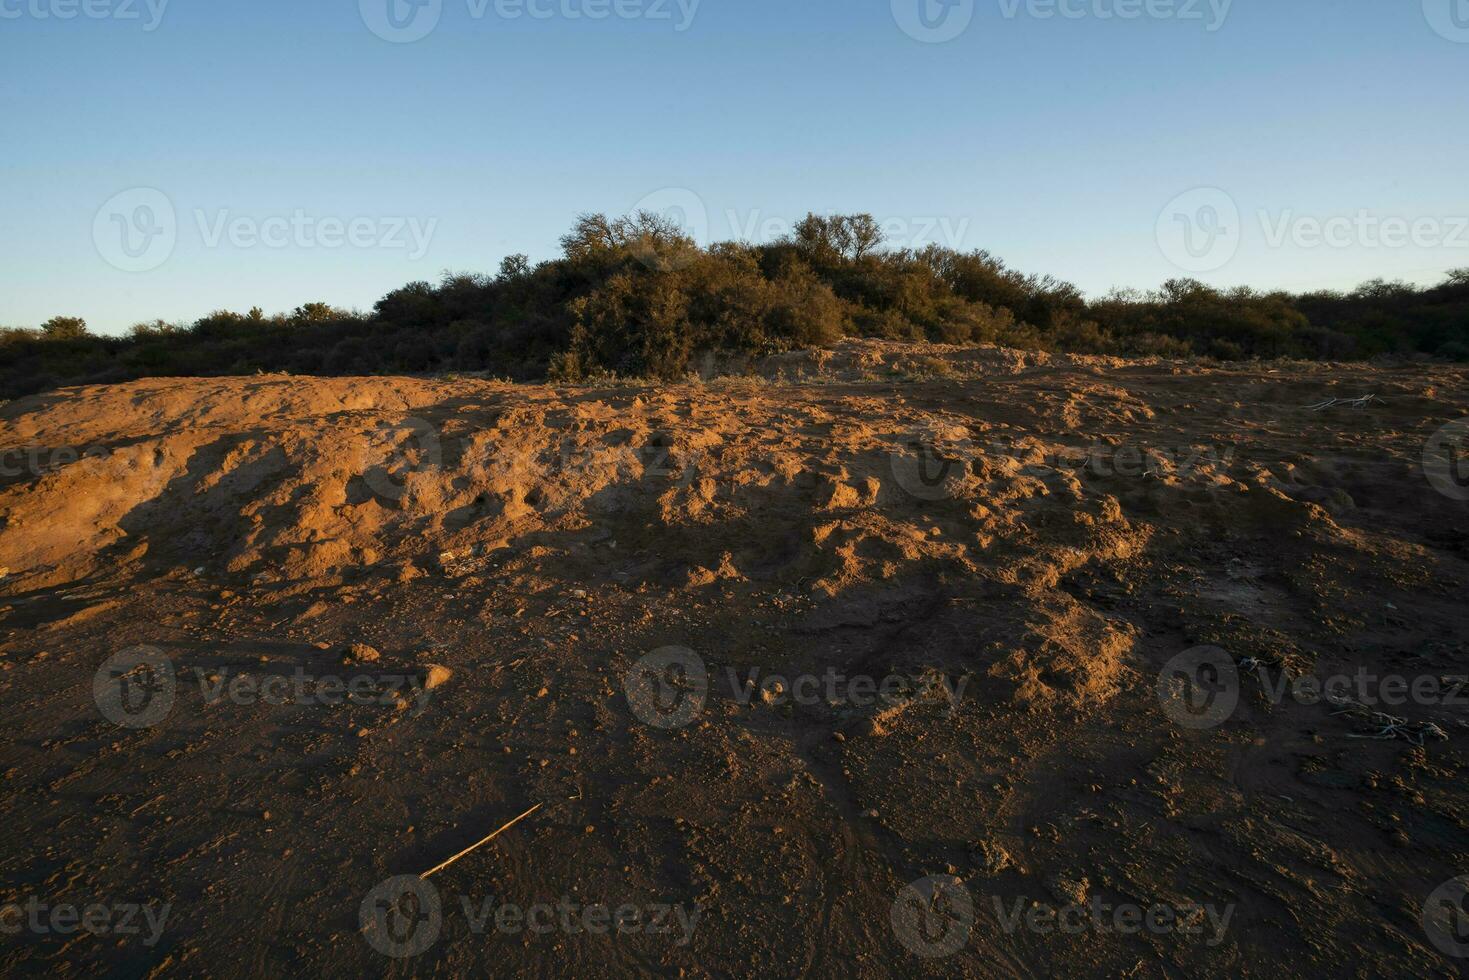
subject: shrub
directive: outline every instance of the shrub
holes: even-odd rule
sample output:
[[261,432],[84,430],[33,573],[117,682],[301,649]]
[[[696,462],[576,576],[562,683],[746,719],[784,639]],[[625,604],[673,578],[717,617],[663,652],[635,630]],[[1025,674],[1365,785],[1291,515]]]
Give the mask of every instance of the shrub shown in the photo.
[[125,338],[93,336],[79,317],[54,317],[38,329],[0,328],[0,397],[13,397],[52,386],[151,375],[201,375],[268,370],[337,374],[471,370],[528,378],[683,377],[693,361],[724,353],[752,356],[828,343],[849,335],[958,344],[992,343],[1032,349],[1233,359],[1289,357],[1344,359],[1403,353],[1469,359],[1469,269],[1452,270],[1442,283],[1425,288],[1375,279],[1350,292],[1262,293],[1247,289],[1219,290],[1193,279],[1173,279],[1151,293],[1117,292],[1089,301],[1069,282],[1019,272],[986,251],[960,252],[934,245],[917,250],[885,250],[877,224],[869,215],[809,215],[783,240],[760,245],[729,243],[701,247],[667,218],[645,213],[619,218],[583,214],[562,240],[562,257],[533,265],[524,254],[504,258],[495,276],[446,271],[437,283],[413,282],[387,294],[365,316],[313,301],[284,314],[215,310],[188,326],[157,321],[136,325]]
[[74,317],[56,316],[43,323],[40,328],[41,335],[48,340],[71,340],[83,338],[88,335],[87,325],[84,319]]

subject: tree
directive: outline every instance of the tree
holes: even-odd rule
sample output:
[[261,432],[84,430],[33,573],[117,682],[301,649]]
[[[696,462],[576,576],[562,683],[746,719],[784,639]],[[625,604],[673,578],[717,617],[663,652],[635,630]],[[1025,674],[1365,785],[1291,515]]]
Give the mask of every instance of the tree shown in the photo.
[[303,323],[307,324],[325,322],[335,318],[339,314],[329,304],[318,302],[310,302],[298,307],[292,312],[292,320],[299,324]]
[[879,225],[871,215],[865,213],[839,218],[846,230],[846,236],[853,259],[861,259],[879,247],[882,243],[884,236]]
[[528,256],[521,254],[513,254],[502,259],[499,269],[499,279],[503,281],[509,281],[521,278],[528,275],[531,271]]
[[129,335],[135,339],[165,336],[185,333],[187,329],[184,325],[171,323],[160,318],[153,321],[136,323],[130,328]]
[[794,229],[794,240],[797,246],[818,265],[831,265],[839,259],[860,260],[880,247],[884,237],[879,225],[870,214],[822,216],[810,212]]
[[72,340],[88,336],[88,329],[84,319],[75,317],[55,316],[41,325],[41,333],[46,339],[57,340]]
[[609,250],[612,246],[612,230],[605,215],[595,214],[582,214],[578,218],[572,231],[561,238],[561,245],[567,259],[573,262],[585,260]]
[[835,265],[843,253],[845,244],[840,225],[836,219],[823,217],[814,213],[810,213],[794,227],[794,243],[805,258],[819,269]]

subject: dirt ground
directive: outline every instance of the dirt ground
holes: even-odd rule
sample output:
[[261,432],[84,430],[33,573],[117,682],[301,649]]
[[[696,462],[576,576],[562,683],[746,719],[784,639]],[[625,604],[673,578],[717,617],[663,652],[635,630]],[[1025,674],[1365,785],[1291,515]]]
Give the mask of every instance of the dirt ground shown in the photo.
[[[1469,468],[1463,455],[1469,371],[1441,366],[1201,365],[852,341],[761,363],[755,375],[665,386],[523,387],[482,379],[160,379],[43,394],[0,407],[0,706],[7,736],[0,745],[0,973],[68,976],[419,975],[844,977],[1458,976],[1469,959],[1469,649]],[[524,818],[426,878],[419,877],[529,811]]]

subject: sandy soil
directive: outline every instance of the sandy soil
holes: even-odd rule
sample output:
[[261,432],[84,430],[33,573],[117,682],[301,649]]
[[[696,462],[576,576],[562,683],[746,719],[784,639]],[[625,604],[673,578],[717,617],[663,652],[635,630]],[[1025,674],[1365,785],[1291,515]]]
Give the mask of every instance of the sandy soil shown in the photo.
[[[1469,373],[1447,367],[1294,365],[1224,367],[856,342],[760,364],[760,377],[657,387],[554,388],[477,380],[246,378],[148,381],[39,395],[0,408],[0,710],[8,721],[0,755],[0,972],[62,975],[458,975],[491,970],[534,976],[1457,976],[1469,947],[1460,876],[1469,873],[1469,695],[1466,654],[1469,497],[1437,450],[1469,406]],[[415,878],[538,804],[540,809],[427,879]],[[1353,679],[1321,696],[1279,685],[1306,676]],[[1385,678],[1411,685],[1399,703]]]

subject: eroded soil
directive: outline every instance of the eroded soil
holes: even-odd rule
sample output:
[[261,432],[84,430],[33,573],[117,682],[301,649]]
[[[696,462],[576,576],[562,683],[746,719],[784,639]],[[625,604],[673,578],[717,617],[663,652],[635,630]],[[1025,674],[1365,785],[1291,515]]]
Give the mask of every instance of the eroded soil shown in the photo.
[[[472,380],[246,378],[148,381],[35,396],[0,409],[3,599],[0,902],[166,904],[161,935],[21,930],[0,937],[0,971],[68,975],[457,975],[481,970],[539,976],[1453,976],[1459,969],[1420,922],[1431,892],[1469,869],[1469,691],[1454,696],[1466,663],[1469,503],[1429,484],[1424,443],[1469,408],[1469,375],[1453,368],[1290,365],[1219,367],[868,344],[767,364],[766,377],[659,387],[553,388]],[[431,878],[443,907],[436,941],[416,957],[383,956],[362,925],[363,901],[380,881],[429,869],[538,803],[541,809]],[[1224,650],[1239,675],[1238,708],[1213,728],[1178,723],[1159,698],[1159,673],[1179,654],[1204,644]],[[483,907],[563,901],[680,909],[668,931],[501,930],[474,920]],[[99,707],[93,680],[111,656],[141,646],[159,650],[174,678],[171,707],[155,724],[127,728]],[[708,696],[686,725],[652,723],[625,683],[641,657],[670,646],[692,652],[708,670]],[[1091,902],[1230,910],[1222,928],[1048,931],[1006,917]],[[1438,679],[1443,696],[1386,708],[1396,728],[1352,703],[1268,695],[1282,675],[1352,675]],[[972,923],[950,907],[916,937],[893,922],[906,885],[936,875],[972,897]],[[372,695],[334,706],[310,695],[325,678],[369,678]],[[902,678],[916,694],[867,704],[855,678]],[[274,676],[288,697],[250,697]],[[665,688],[654,712],[695,695]],[[955,953],[928,953],[962,927]]]

